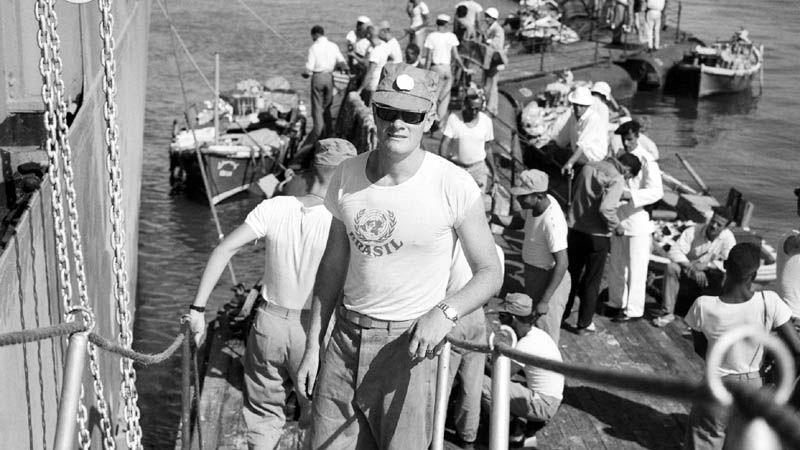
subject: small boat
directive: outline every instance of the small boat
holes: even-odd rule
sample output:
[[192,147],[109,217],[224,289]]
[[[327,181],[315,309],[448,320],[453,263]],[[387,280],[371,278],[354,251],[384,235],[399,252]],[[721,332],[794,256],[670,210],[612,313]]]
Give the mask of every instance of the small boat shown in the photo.
[[[247,191],[253,183],[265,176],[283,170],[283,162],[290,159],[296,152],[305,136],[306,120],[304,106],[297,93],[289,87],[289,82],[280,77],[275,77],[262,84],[255,80],[247,80],[237,83],[236,89],[221,94],[214,109],[214,100],[204,102],[203,107],[192,118],[197,125],[191,129],[174,129],[170,150],[170,183],[174,190],[184,190],[189,194],[203,192],[207,182],[211,203],[216,204],[241,192]],[[207,181],[203,179],[197,154],[198,149],[201,157]],[[212,124],[216,113],[217,125]]]
[[670,87],[674,91],[686,91],[700,98],[712,95],[739,92],[747,90],[751,87],[753,78],[761,74],[763,66],[763,46],[757,46],[750,41],[746,29],[735,33],[730,40],[717,42],[709,46],[697,45],[692,51],[685,54],[682,60],[674,67]]

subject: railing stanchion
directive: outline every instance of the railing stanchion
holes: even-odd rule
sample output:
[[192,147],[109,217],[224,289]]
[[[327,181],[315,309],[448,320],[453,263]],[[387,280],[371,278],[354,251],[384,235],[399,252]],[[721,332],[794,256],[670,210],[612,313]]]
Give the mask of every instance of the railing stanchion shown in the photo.
[[680,27],[682,8],[682,2],[679,1],[678,4],[677,18],[676,29],[675,42],[680,42]]
[[182,356],[181,360],[182,374],[182,393],[181,434],[181,446],[182,450],[191,450],[191,418],[192,402],[191,387],[192,383],[191,364],[191,340],[193,337],[188,322],[183,322],[184,339],[182,345]]
[[[492,382],[490,432],[490,450],[507,450],[509,442],[510,404],[509,386],[511,374],[510,375],[511,359],[496,351],[493,353],[494,363],[493,361]],[[510,346],[513,348],[516,344],[516,336],[514,332],[509,326],[501,326],[500,333],[508,334],[511,339]],[[497,335],[493,333],[489,340],[494,346],[494,340]]]
[[61,394],[61,401],[58,407],[57,424],[54,446],[54,450],[70,450],[74,448],[76,436],[77,415],[83,374],[85,367],[88,339],[88,332],[79,332],[70,335]]
[[441,352],[438,358],[434,419],[433,438],[431,450],[444,450],[444,439],[445,425],[448,397],[449,366],[451,345],[449,342],[445,342],[442,347]]

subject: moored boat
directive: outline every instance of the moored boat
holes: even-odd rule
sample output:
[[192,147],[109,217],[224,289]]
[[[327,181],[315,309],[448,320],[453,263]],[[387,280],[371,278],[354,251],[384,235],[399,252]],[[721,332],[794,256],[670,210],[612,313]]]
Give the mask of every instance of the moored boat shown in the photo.
[[749,40],[746,30],[740,30],[729,41],[719,41],[708,46],[700,45],[695,46],[691,51],[685,54],[681,62],[675,66],[670,77],[669,88],[674,91],[686,91],[700,98],[718,94],[735,93],[750,89],[754,78],[760,75],[763,67],[763,48],[756,45]]

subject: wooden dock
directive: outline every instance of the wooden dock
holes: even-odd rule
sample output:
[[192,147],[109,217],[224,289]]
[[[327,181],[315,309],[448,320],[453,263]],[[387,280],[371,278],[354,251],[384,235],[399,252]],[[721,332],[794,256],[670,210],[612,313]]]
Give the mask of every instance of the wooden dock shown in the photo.
[[[675,400],[646,396],[597,384],[568,379],[565,387],[564,400],[554,419],[537,434],[540,449],[679,449],[685,428],[689,405]],[[645,321],[618,324],[599,316],[594,320],[598,328],[597,333],[579,336],[562,329],[560,348],[565,361],[606,369],[689,378],[698,381],[702,375],[702,361],[692,351],[691,339],[683,322],[677,320],[664,329],[655,328]],[[225,319],[214,322],[207,364],[199,410],[202,426],[203,449],[246,449],[245,428],[241,412],[243,381],[242,357],[245,342],[232,334]],[[504,292],[517,292],[522,290],[521,236],[517,231],[495,236],[506,254]],[[298,440],[297,423],[289,421],[279,449],[296,449]],[[483,420],[479,448],[487,448],[486,433],[489,423]],[[198,448],[196,431],[192,448]],[[446,448],[453,450],[459,447],[449,443]]]

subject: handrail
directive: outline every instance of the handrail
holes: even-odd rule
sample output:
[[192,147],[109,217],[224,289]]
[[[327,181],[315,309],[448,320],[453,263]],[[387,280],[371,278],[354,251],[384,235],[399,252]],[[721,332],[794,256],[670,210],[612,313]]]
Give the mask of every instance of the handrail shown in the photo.
[[[641,393],[670,398],[720,404],[721,398],[710,389],[707,379],[700,383],[683,378],[666,377],[654,374],[633,373],[585,366],[544,358],[515,349],[512,331],[512,345],[495,341],[496,334],[492,334],[488,344],[471,342],[447,336],[446,341],[454,346],[470,351],[492,354],[495,362],[495,367],[492,378],[492,408],[490,428],[490,449],[507,448],[509,419],[506,415],[509,399],[504,397],[498,404],[494,400],[507,394],[511,376],[501,365],[510,358],[521,364],[530,365],[577,379]],[[734,400],[732,406],[744,411],[750,420],[762,418],[793,448],[800,448],[800,420],[792,409],[782,405],[779,400],[767,393],[734,383],[726,383],[726,387],[731,391]],[[782,373],[782,384],[790,384],[794,379],[793,364],[782,364],[790,373]],[[785,349],[774,355],[780,359],[791,358],[790,353]],[[733,330],[726,334],[739,334],[741,330]],[[440,358],[449,358],[449,355],[440,354]]]

